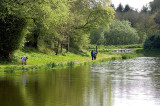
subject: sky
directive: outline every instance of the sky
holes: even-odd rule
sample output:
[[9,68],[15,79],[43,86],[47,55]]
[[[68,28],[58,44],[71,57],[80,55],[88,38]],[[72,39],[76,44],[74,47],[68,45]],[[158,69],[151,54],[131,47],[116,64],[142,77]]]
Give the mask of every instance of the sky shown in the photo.
[[144,5],[145,7],[147,3],[148,4],[150,4],[148,3],[154,0],[111,0],[112,4],[114,4],[114,5],[117,9],[117,7],[120,3],[124,6],[123,7],[127,4],[135,9],[138,9],[140,11]]

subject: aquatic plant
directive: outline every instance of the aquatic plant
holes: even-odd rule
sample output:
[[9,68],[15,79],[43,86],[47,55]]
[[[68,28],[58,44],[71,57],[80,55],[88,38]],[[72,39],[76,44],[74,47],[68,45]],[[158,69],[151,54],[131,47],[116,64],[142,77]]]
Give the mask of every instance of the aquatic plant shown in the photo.
[[54,62],[52,62],[46,65],[50,68],[53,68],[57,66],[58,65]]
[[68,62],[67,61],[67,66],[68,66],[72,67],[76,64],[72,61]]
[[16,69],[16,67],[5,67],[4,72],[11,72],[11,73],[15,71]]

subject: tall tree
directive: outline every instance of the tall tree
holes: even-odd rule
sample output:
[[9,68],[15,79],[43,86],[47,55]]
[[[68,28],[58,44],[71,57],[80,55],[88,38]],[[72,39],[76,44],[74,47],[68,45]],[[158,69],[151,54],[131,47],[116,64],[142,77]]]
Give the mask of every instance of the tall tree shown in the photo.
[[152,2],[150,2],[151,12],[153,13],[159,10],[160,8],[160,1],[159,0],[155,0]]
[[[70,46],[73,48],[81,49],[85,47],[88,43],[89,39],[88,41],[90,31],[97,28],[101,26],[108,26],[110,22],[111,18],[112,20],[114,16],[114,12],[113,8],[102,4],[104,4],[104,0],[103,3],[99,2],[96,0],[78,0],[74,2],[72,2],[72,6],[70,10],[71,27],[70,38]],[[109,4],[107,1],[105,4]]]
[[[45,0],[47,1],[36,2],[38,1],[30,2],[27,4],[30,8],[30,9],[29,13],[31,14],[30,17],[33,21],[35,28],[34,26],[34,30],[32,34],[33,35],[33,39],[34,39],[32,44],[33,44],[32,46],[36,48],[38,48],[38,40],[40,39],[40,35],[41,36],[44,36],[46,32],[49,32],[53,34],[53,32],[51,31],[55,30],[54,28],[59,25],[63,23],[66,19],[67,21],[68,13],[68,9],[66,0],[60,0],[62,1],[56,0]],[[43,32],[43,35],[42,34]]]
[[147,5],[145,6],[143,6],[141,10],[141,13],[146,13],[150,10],[149,9]]
[[[25,13],[27,9],[26,10],[23,6],[16,4],[18,3],[12,0],[1,0],[0,3],[0,60],[9,60],[9,54],[11,54],[22,45],[23,42],[22,42],[24,38],[27,31],[26,30],[27,20],[25,19],[24,13]],[[25,14],[26,16],[27,14],[27,13]]]
[[124,9],[121,3],[120,3],[117,8],[116,11],[117,12],[123,12]]
[[159,28],[158,28],[160,31],[160,11],[158,11],[155,16],[154,20],[157,25],[158,23]]
[[123,12],[127,12],[131,10],[132,10],[130,6],[128,4],[124,6],[126,7],[124,8]]

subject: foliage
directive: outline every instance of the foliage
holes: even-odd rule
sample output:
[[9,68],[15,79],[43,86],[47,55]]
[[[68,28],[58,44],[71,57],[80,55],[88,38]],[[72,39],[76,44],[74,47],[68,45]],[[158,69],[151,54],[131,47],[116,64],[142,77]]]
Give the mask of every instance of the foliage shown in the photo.
[[67,63],[67,66],[73,67],[75,64],[73,61],[71,61]]
[[21,43],[24,37],[23,33],[24,29],[21,28],[25,28],[26,22],[24,19],[21,19],[13,16],[9,16],[7,17],[3,20],[0,20],[0,36],[1,34],[0,39],[1,39],[0,46],[1,50],[0,48],[0,52],[1,54],[0,55],[1,59],[8,59],[9,53],[11,54],[12,53],[21,46]]
[[159,56],[160,54],[160,49],[151,49],[153,50],[147,49],[136,49],[135,52],[138,56]]
[[135,28],[137,31],[139,38],[139,42],[137,43],[143,43],[146,38],[147,34],[149,31],[150,25],[151,27],[150,20],[151,20],[150,17],[150,15],[151,17],[150,12],[148,8],[150,7],[146,6],[143,6],[142,10],[140,11],[135,10],[133,9],[128,5],[126,5],[124,10],[122,11],[124,12],[118,12],[115,14],[115,18],[119,20],[127,20],[131,22],[131,26]]
[[160,9],[156,14],[154,18],[155,23],[158,25],[158,29],[160,29]]
[[115,20],[114,22],[113,20],[110,26],[110,30],[107,32],[106,32],[104,36],[105,36],[105,41],[106,39],[105,44],[108,45],[123,45],[130,44],[134,44],[138,43],[139,38],[137,32],[134,28],[132,28],[130,23],[127,21],[121,21]]
[[149,11],[149,7],[145,6],[143,6],[141,10],[142,13],[147,13]]
[[[53,1],[47,0],[45,1],[41,1],[40,3],[36,1],[28,3],[25,5],[29,5],[30,9],[29,14],[30,12],[30,17],[32,20],[30,24],[31,29],[30,32],[31,32],[30,35],[27,36],[27,41],[26,46],[30,46],[34,47],[38,49],[41,45],[40,44],[42,43],[48,45],[52,47],[54,40],[57,40],[59,35],[58,31],[60,31],[57,28],[59,28],[58,26],[64,23],[68,18],[68,11],[69,13],[68,5],[66,1],[67,0],[60,0],[62,1],[55,0]],[[56,31],[55,31],[56,29],[58,30]]]
[[27,31],[26,30],[27,21],[22,14],[25,12],[26,12],[24,8],[19,6],[17,6],[15,2],[11,0],[12,1],[5,0],[7,1],[1,0],[0,3],[0,11],[1,9],[0,16],[0,48],[0,60],[9,60],[9,54],[11,55],[15,50],[20,48],[23,44],[22,44]]
[[146,40],[144,43],[144,49],[160,49],[160,34],[158,33],[159,34],[155,33],[152,33]]
[[104,39],[104,35],[105,31],[106,31],[108,30],[104,27],[102,27],[98,28],[98,29],[91,32],[90,36],[91,44],[103,45],[105,40]]
[[[101,1],[93,0],[92,1],[86,0],[72,0],[74,1],[66,0],[10,0],[0,0],[0,23],[1,23],[0,27],[1,35],[3,35],[6,37],[1,37],[1,40],[6,41],[5,43],[1,43],[1,52],[3,52],[1,58],[7,59],[10,52],[12,53],[22,45],[25,43],[25,47],[33,47],[37,49],[45,51],[45,50],[41,48],[49,48],[57,53],[65,49],[68,51],[72,48],[79,50],[86,48],[89,42],[89,34],[92,30],[97,28],[101,26],[109,27],[110,20],[114,18],[114,12],[113,8],[109,7],[109,0],[99,0]],[[6,46],[6,45],[10,40],[10,45]],[[61,48],[61,50],[58,49]]]
[[57,66],[57,64],[53,62],[50,63],[46,65],[50,68],[53,68]]
[[132,54],[122,54],[122,59],[127,59],[134,58],[136,56]]
[[132,10],[130,6],[128,5],[129,4],[125,5],[125,7],[123,11],[123,12],[127,12]]
[[120,3],[116,10],[116,12],[123,12],[124,9],[121,3]]
[[155,12],[160,9],[160,1],[158,0],[152,0],[154,1],[150,2],[151,11],[152,13]]
[[[70,36],[70,46],[73,48],[77,48],[77,50],[84,48],[89,43],[89,39],[88,41],[90,31],[97,28],[101,26],[106,26],[106,28],[109,24],[111,19],[113,19],[114,15],[114,11],[113,8],[106,6],[100,5],[100,3],[99,2],[95,0],[96,1],[91,2],[84,0],[78,0],[72,4],[70,16],[71,16],[70,18],[72,19],[70,23],[72,24]],[[90,3],[92,4],[93,2],[93,7],[90,7]]]

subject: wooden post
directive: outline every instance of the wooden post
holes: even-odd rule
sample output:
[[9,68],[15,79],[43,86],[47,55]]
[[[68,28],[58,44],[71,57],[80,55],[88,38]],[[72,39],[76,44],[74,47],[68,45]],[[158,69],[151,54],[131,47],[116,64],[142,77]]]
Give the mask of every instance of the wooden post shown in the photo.
[[96,52],[98,55],[98,49],[97,51],[98,47],[96,45]]

